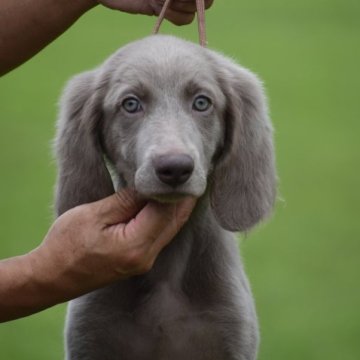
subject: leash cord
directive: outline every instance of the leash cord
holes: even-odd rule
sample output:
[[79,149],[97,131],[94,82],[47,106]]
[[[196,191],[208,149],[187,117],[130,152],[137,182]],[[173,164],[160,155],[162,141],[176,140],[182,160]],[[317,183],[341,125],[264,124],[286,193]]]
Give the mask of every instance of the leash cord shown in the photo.
[[[196,0],[197,15],[198,29],[199,38],[199,42],[202,47],[206,47],[207,45],[206,33],[205,14],[205,7],[204,0]],[[164,4],[158,17],[155,25],[153,30],[153,34],[157,34],[165,17],[166,12],[172,0],[165,0]]]

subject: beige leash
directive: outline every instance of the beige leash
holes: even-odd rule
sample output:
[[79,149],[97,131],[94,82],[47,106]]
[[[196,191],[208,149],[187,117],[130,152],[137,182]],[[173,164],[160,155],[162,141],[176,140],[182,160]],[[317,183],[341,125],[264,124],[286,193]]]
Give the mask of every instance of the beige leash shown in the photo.
[[[206,47],[207,45],[206,35],[205,16],[205,7],[204,0],[196,0],[197,16],[198,28],[199,38],[199,42],[201,46]],[[159,15],[153,30],[153,33],[156,34],[158,33],[161,25],[165,17],[166,12],[171,2],[171,0],[166,0]]]

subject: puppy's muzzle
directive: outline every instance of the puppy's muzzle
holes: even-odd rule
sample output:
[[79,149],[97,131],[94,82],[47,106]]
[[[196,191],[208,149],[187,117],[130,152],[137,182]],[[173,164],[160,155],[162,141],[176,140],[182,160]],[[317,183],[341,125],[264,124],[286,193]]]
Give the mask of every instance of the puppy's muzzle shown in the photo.
[[156,156],[152,161],[156,174],[158,178],[161,182],[174,187],[184,184],[190,177],[193,172],[194,168],[194,160],[189,155],[185,154],[166,154]]

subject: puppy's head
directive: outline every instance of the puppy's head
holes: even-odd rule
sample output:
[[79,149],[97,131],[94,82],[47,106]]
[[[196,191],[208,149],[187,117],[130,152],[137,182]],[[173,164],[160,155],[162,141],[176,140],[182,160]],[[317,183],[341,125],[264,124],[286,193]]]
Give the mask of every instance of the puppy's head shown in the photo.
[[274,199],[275,188],[271,127],[267,117],[266,104],[260,83],[254,75],[219,54],[188,42],[168,36],[152,36],[122,48],[97,69],[74,78],[66,90],[63,98],[56,142],[56,147],[59,166],[57,205],[58,211],[62,212],[78,204],[95,200],[110,194],[115,190],[103,158],[108,158],[110,166],[120,182],[135,188],[143,196],[161,201],[175,201],[185,195],[201,196],[209,189],[212,207],[221,225],[225,228],[233,230],[246,230],[267,214],[270,210]]

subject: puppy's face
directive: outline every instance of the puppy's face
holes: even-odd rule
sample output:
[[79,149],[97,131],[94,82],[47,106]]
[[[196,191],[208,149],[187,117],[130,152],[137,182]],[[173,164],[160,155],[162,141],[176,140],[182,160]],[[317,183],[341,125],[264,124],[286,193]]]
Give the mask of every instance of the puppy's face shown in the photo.
[[156,43],[150,48],[128,48],[114,63],[115,69],[109,81],[109,86],[103,102],[103,110],[104,116],[102,141],[104,149],[117,174],[121,176],[129,186],[134,186],[137,191],[144,196],[164,201],[172,201],[184,195],[200,196],[205,192],[208,174],[211,172],[213,159],[223,142],[224,135],[223,114],[225,106],[225,97],[217,81],[214,70],[209,62],[205,58],[205,53],[196,46],[166,48],[166,53],[162,44],[157,48]]
[[59,214],[74,206],[100,199],[113,193],[114,189],[103,155],[108,158],[113,171],[119,178],[119,182],[133,187],[143,196],[163,201],[175,201],[183,195],[201,196],[207,188],[207,179],[212,178],[208,193],[211,207],[220,225],[229,230],[247,230],[270,213],[276,195],[276,179],[272,140],[272,129],[261,84],[255,75],[218,53],[176,38],[167,36],[152,36],[128,45],[117,52],[98,68],[80,75],[71,80],[63,95],[55,145],[59,169],[56,207]]

